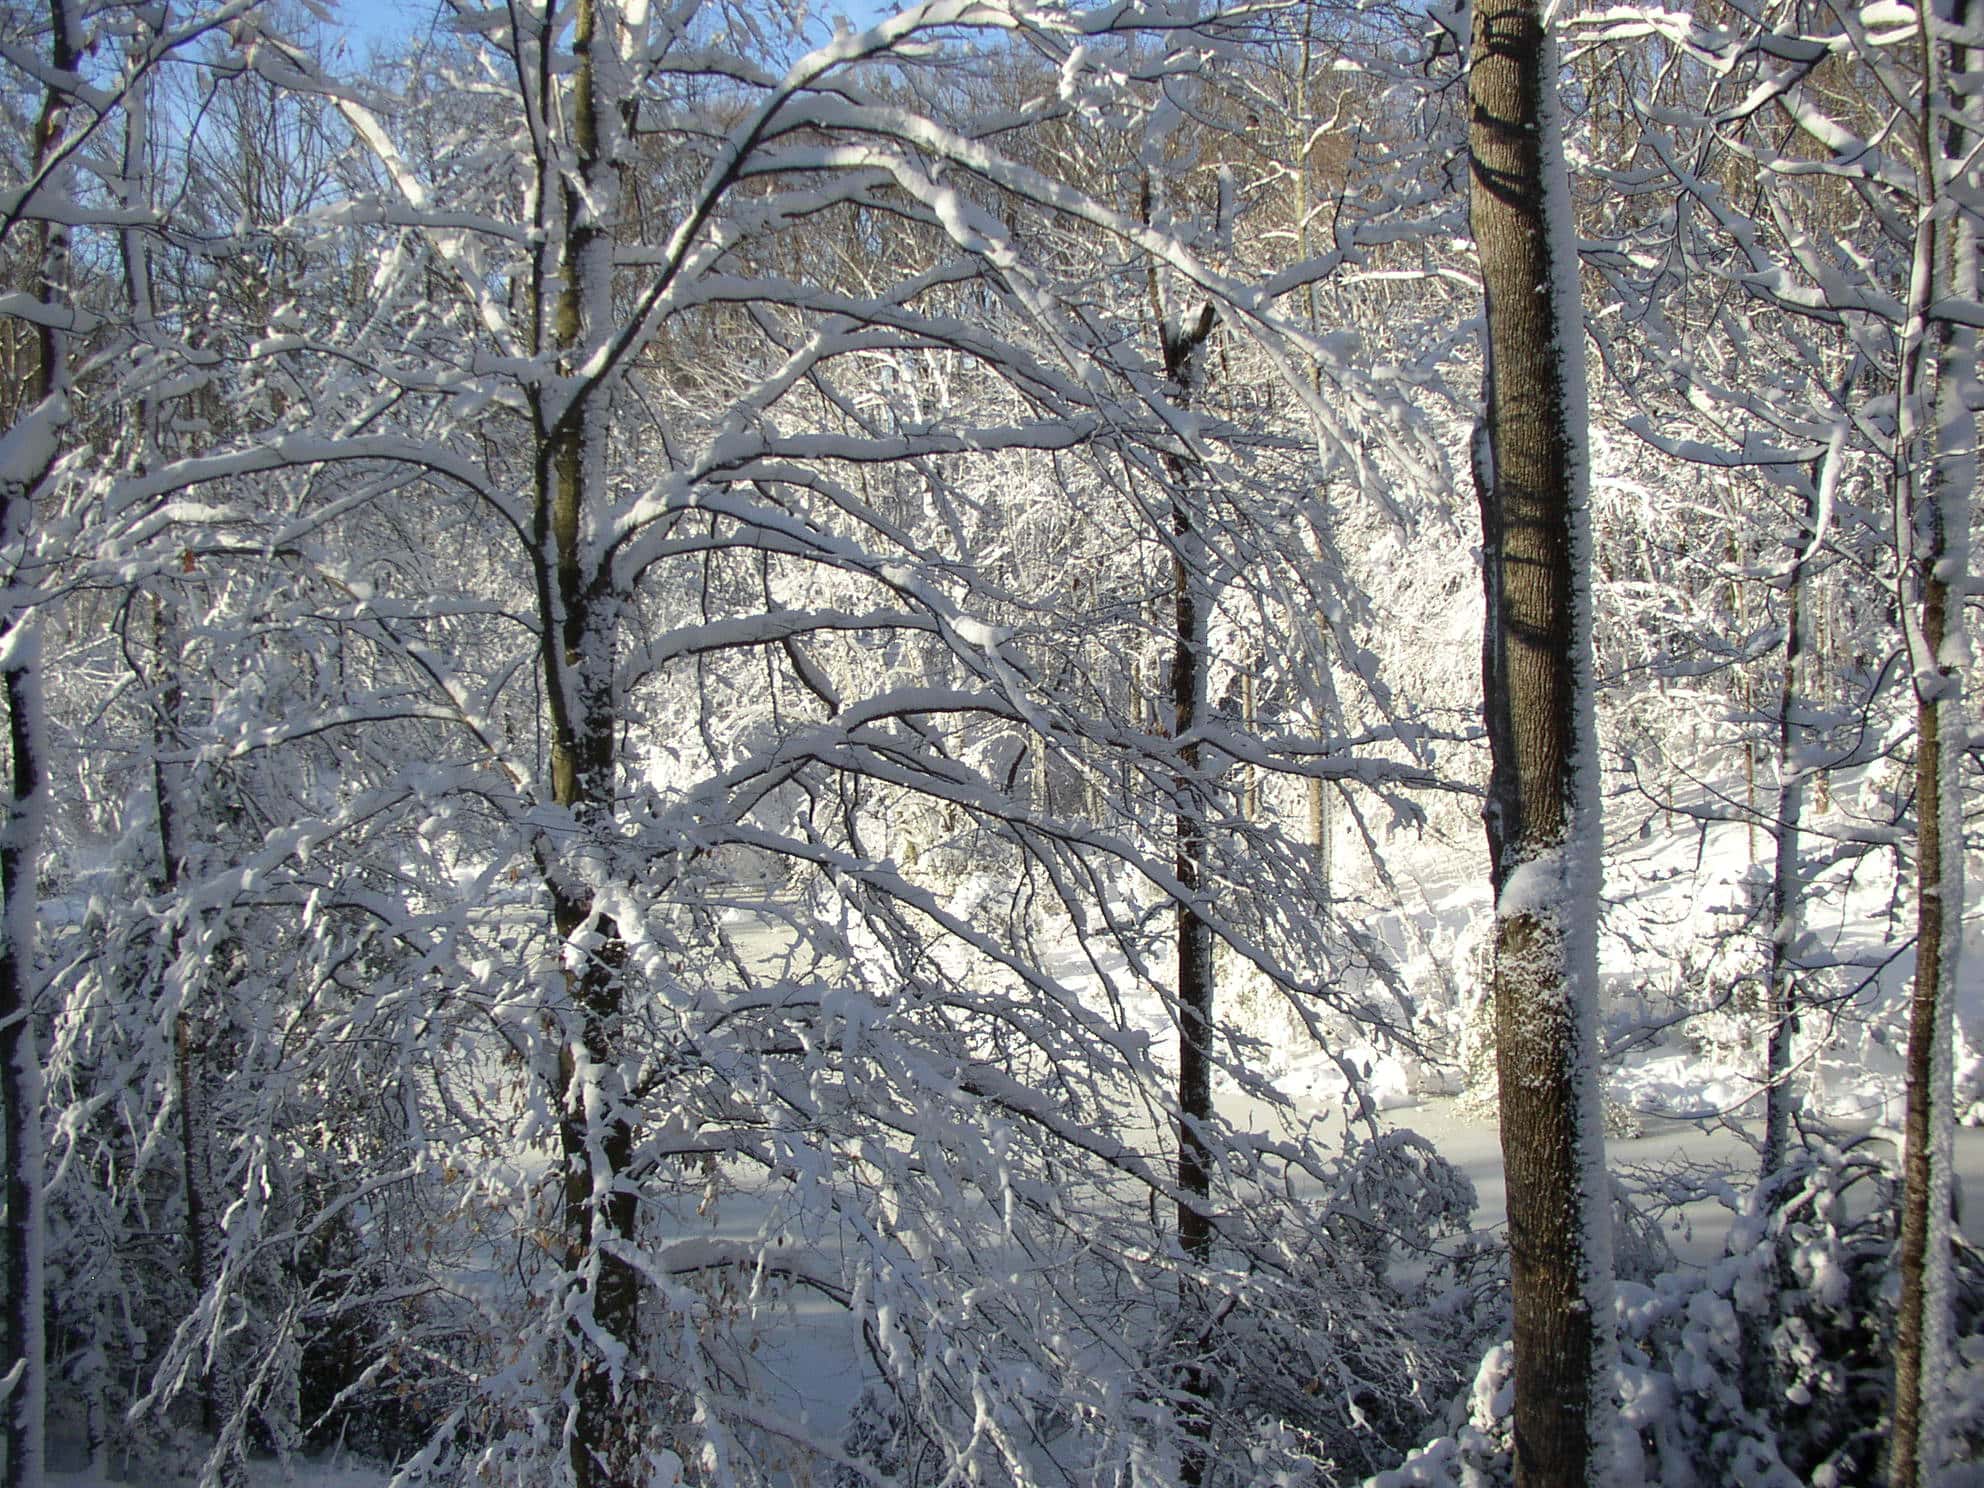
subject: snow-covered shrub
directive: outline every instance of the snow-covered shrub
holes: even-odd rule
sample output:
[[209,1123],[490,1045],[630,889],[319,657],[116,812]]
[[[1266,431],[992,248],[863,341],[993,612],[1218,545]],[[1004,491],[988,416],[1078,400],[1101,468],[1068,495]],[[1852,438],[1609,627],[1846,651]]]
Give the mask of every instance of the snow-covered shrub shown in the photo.
[[885,1388],[868,1386],[851,1409],[842,1445],[850,1463],[836,1466],[832,1478],[832,1488],[867,1488],[879,1478],[890,1479],[901,1488],[921,1488],[942,1475],[945,1466],[943,1455]]
[[1647,1281],[1671,1269],[1675,1263],[1675,1256],[1658,1219],[1641,1208],[1621,1181],[1613,1177],[1613,1255],[1615,1276],[1622,1281]]
[[[1311,1205],[1312,1222],[1296,1233],[1255,1238],[1256,1254],[1273,1254],[1280,1265],[1260,1268],[1230,1295],[1229,1312],[1209,1341],[1208,1372],[1225,1382],[1225,1403],[1243,1442],[1275,1438],[1330,1482],[1380,1466],[1417,1435],[1459,1383],[1494,1314],[1495,1277],[1484,1274],[1484,1253],[1467,1241],[1475,1199],[1471,1182],[1414,1132],[1394,1131],[1349,1145],[1332,1166],[1324,1194]],[[1237,1481],[1251,1481],[1249,1467],[1235,1460]]]
[[[1752,1194],[1731,1229],[1723,1257],[1708,1268],[1672,1267],[1644,1282],[1623,1273],[1617,1287],[1619,1427],[1612,1484],[1691,1488],[1737,1483],[1754,1488],[1851,1488],[1879,1477],[1890,1403],[1895,1253],[1893,1177],[1862,1149],[1819,1146],[1800,1152],[1778,1180]],[[1504,1341],[1483,1356],[1473,1389],[1450,1407],[1448,1431],[1368,1481],[1372,1488],[1496,1488],[1511,1481],[1509,1349]],[[1965,1380],[1949,1382],[1950,1399],[1974,1402],[1984,1381],[1984,1264],[1959,1242],[1954,1323]],[[1975,1458],[1984,1421],[1959,1404],[1958,1457]]]
[[[1181,1456],[1201,1442],[1209,1485],[1340,1483],[1382,1466],[1420,1436],[1482,1345],[1500,1287],[1488,1259],[1467,1239],[1474,1198],[1468,1180],[1414,1133],[1356,1141],[1329,1157],[1297,1140],[1273,1145],[1299,1157],[1299,1173],[1264,1166],[1223,1204],[1210,1266],[1181,1277],[1174,1254],[1149,1270],[1107,1253],[1107,1233],[1093,1224],[1054,1267],[1052,1288],[979,1287],[942,1309],[890,1311],[871,1354],[885,1380],[856,1407],[832,1479],[837,1488],[864,1488],[885,1478],[905,1487],[956,1478],[968,1463],[990,1483],[1011,1481],[1012,1466],[992,1450],[1049,1450],[1077,1485],[1177,1481]],[[973,1242],[999,1244],[1003,1217],[984,1211]],[[995,1333],[986,1322],[1024,1306],[1031,1326]],[[956,1362],[970,1357],[973,1384],[955,1377]],[[974,1216],[960,1207],[945,1220],[966,1227]],[[989,1424],[981,1413],[997,1393],[999,1416]],[[1063,1181],[1062,1196],[1079,1204],[1080,1186]]]

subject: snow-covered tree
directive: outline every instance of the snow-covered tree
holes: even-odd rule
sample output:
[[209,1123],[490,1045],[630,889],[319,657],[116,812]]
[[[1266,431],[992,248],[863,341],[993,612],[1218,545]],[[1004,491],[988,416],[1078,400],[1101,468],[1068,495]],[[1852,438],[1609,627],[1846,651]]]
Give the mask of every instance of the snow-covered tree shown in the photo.
[[[1962,752],[1949,750],[1969,650],[1961,617],[1975,469],[1974,347],[1975,219],[1967,198],[1974,108],[1959,80],[1970,64],[1965,14],[1875,7],[1771,7],[1724,30],[1615,16],[1620,27],[1660,30],[1675,48],[1668,86],[1698,75],[1715,90],[1645,105],[1643,141],[1657,180],[1673,184],[1701,263],[1751,301],[1748,313],[1726,313],[1654,355],[1682,374],[1687,398],[1717,433],[1682,452],[1772,469],[1804,507],[1786,577],[1788,643],[1794,647],[1808,565],[1817,554],[1862,549],[1871,529],[1889,546],[1868,611],[1901,634],[1870,643],[1892,661],[1873,669],[1858,734],[1913,753],[1915,975],[1904,1077],[1907,1103],[1891,1481],[1913,1483],[1936,1471],[1948,1447],[1938,1405],[1947,1369],[1954,980],[1963,911]],[[1793,749],[1790,657],[1779,711],[1783,776],[1771,932],[1771,1108],[1765,1162],[1781,1162],[1788,1126],[1791,990],[1796,963],[1801,776],[1864,753]],[[1739,377],[1705,377],[1677,343],[1704,346],[1719,338],[1745,361]],[[1765,377],[1749,356],[1762,322],[1786,330],[1780,371]],[[1878,685],[1887,676],[1912,678],[1912,697]],[[1898,846],[1904,832],[1875,830]]]
[[[116,848],[85,883],[63,990],[65,1141],[78,1175],[137,1162],[113,1200],[75,1192],[74,1223],[114,1232],[148,1204],[186,1238],[183,1292],[147,1301],[140,1412],[211,1401],[218,1471],[248,1446],[287,1448],[395,1393],[428,1413],[421,1473],[618,1484],[689,1469],[717,1482],[848,1455],[833,1439],[781,1424],[769,1362],[795,1288],[842,1307],[889,1397],[886,1457],[1028,1478],[1048,1455],[1098,1482],[1132,1461],[1238,1463],[1249,1451],[1375,1467],[1356,1420],[1409,1433],[1454,1367],[1413,1319],[1430,1300],[1398,1282],[1397,1313],[1336,1335],[1331,1320],[1395,1284],[1383,1264],[1312,1245],[1294,1182],[1317,1185],[1343,1227],[1392,1224],[1434,1260],[1462,1196],[1439,1163],[1385,1145],[1330,1158],[1306,1138],[1236,1140],[1217,1111],[1181,1111],[1160,1025],[1188,1017],[1164,934],[1180,912],[1317,1029],[1403,1017],[1382,977],[1338,985],[1340,922],[1311,910],[1309,847],[1242,807],[1240,767],[1395,791],[1429,781],[1428,756],[1358,658],[1371,715],[1249,732],[1215,706],[1209,640],[1196,719],[1157,719],[1128,662],[1168,636],[1173,559],[1192,561],[1206,602],[1280,626],[1337,581],[1277,535],[1316,489],[1303,423],[1346,493],[1428,462],[1402,398],[1274,306],[1289,285],[1243,278],[1216,215],[1138,210],[1134,183],[1198,103],[1202,52],[1245,42],[1212,23],[929,5],[810,49],[753,12],[683,17],[602,2],[565,13],[459,9],[455,35],[382,88],[339,81],[267,19],[235,12],[216,75],[320,145],[335,112],[354,147],[320,194],[244,197],[204,243],[190,221],[144,223],[181,299],[152,317],[126,303],[133,383],[170,437],[128,438],[101,480],[127,577],[118,684],[77,734],[73,768]],[[1153,265],[1286,391],[1245,406],[1198,405],[1144,330]],[[1206,1069],[1266,1094],[1249,1045],[1200,1017]],[[1262,665],[1263,684],[1296,699],[1313,641]],[[96,1296],[122,1296],[133,1252],[112,1235]],[[1179,821],[1202,838],[1195,880],[1178,871]],[[1179,1179],[1178,1132],[1198,1142],[1200,1183]],[[1181,545],[1179,501],[1209,520]],[[1180,1326],[1181,1295],[1221,1326]]]

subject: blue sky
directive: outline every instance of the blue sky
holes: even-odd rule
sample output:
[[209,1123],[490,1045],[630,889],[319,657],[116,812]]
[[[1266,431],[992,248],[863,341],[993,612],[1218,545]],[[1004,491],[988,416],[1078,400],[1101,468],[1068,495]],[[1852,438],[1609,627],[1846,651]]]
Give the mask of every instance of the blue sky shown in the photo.
[[[332,0],[360,56],[368,42],[396,42],[432,27],[441,5],[438,0]],[[884,0],[815,0],[811,11],[822,16],[840,10],[855,18],[857,24],[866,24],[883,15],[893,13],[899,5]]]
[[344,26],[361,46],[368,41],[398,40],[432,24],[438,8],[434,0],[337,0],[337,8]]

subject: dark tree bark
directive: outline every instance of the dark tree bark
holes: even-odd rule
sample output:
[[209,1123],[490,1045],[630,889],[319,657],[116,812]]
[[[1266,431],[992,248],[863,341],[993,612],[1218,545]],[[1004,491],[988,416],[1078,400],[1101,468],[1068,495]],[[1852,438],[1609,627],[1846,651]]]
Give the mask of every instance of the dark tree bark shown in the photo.
[[40,1488],[42,1473],[42,1414],[45,1396],[41,1206],[40,1082],[31,1008],[35,913],[33,904],[40,763],[35,717],[38,706],[38,668],[11,664],[1,675],[12,758],[9,795],[0,824],[0,897],[5,930],[0,930],[0,1104],[6,1124],[6,1247],[5,1354],[0,1359],[0,1373],[14,1375],[6,1415],[6,1488]]
[[[1184,739],[1177,750],[1182,769],[1174,785],[1179,803],[1176,821],[1175,871],[1186,893],[1195,894],[1205,880],[1207,844],[1203,808],[1193,803],[1203,790],[1198,775],[1202,751],[1189,737],[1207,711],[1206,649],[1210,599],[1203,591],[1203,534],[1198,531],[1189,459],[1173,460],[1174,625],[1171,673],[1174,736]],[[1213,1004],[1212,930],[1197,905],[1181,900],[1176,910],[1177,983],[1180,1023],[1179,1235],[1185,1254],[1197,1263],[1210,1258],[1210,1165],[1202,1127],[1211,1118],[1210,1056]],[[1167,376],[1181,406],[1189,406],[1194,392],[1192,359],[1214,326],[1214,313],[1208,306],[1192,326],[1160,325]]]
[[[1179,1473],[1186,1488],[1202,1484],[1210,1463],[1208,1403],[1217,1384],[1200,1362],[1209,1346],[1210,1311],[1199,1269],[1212,1255],[1211,1160],[1205,1132],[1213,1114],[1211,1088],[1214,985],[1213,930],[1194,899],[1208,879],[1208,844],[1200,745],[1190,737],[1208,712],[1207,645],[1212,598],[1206,591],[1206,545],[1196,491],[1197,465],[1187,449],[1164,459],[1171,488],[1171,540],[1173,567],[1170,732],[1177,745],[1178,770],[1171,783],[1174,802],[1174,869],[1183,893],[1175,908],[1177,1017],[1179,1022],[1178,1236],[1189,1269],[1180,1278],[1179,1344],[1184,1354],[1181,1420],[1186,1440]],[[1153,266],[1148,279],[1151,310],[1170,399],[1188,409],[1199,392],[1199,354],[1218,321],[1215,309],[1207,304],[1189,322],[1167,313],[1159,275]],[[1145,222],[1152,217],[1151,181],[1145,176],[1140,207]]]
[[[1173,736],[1186,740],[1178,748],[1180,771],[1173,784],[1177,805],[1174,867],[1184,895],[1195,897],[1209,878],[1200,747],[1188,737],[1207,712],[1207,647],[1210,598],[1204,591],[1204,539],[1193,497],[1193,471],[1188,457],[1171,460],[1174,585],[1172,680]],[[1200,907],[1188,897],[1176,906],[1176,971],[1180,1052],[1179,1085],[1178,1231],[1182,1250],[1189,1264],[1202,1267],[1212,1256],[1211,1165],[1205,1130],[1213,1115],[1211,1089],[1214,988],[1213,936]],[[1212,1325],[1202,1282],[1190,1273],[1181,1281],[1181,1336],[1189,1356],[1184,1378],[1187,1447],[1180,1469],[1185,1488],[1198,1488],[1210,1465],[1208,1402],[1216,1384],[1199,1362],[1212,1343],[1206,1332]],[[1214,312],[1208,306],[1190,327],[1159,319],[1166,376],[1180,405],[1188,407],[1194,392],[1194,357],[1215,324]]]
[[[43,1474],[43,1417],[46,1393],[42,1211],[41,1070],[34,1036],[32,999],[36,940],[36,883],[41,811],[40,668],[33,616],[10,606],[0,615],[6,656],[0,675],[10,756],[9,790],[0,810],[0,1123],[4,1123],[4,1303],[0,1305],[0,1378],[12,1377],[5,1408],[5,1488],[40,1488]],[[46,461],[31,477],[0,482],[0,545],[25,552],[33,525],[33,502],[54,464],[53,432],[65,421],[69,377],[67,337],[52,315],[38,330],[37,363],[29,417],[46,421],[51,434]],[[66,302],[70,272],[67,228],[51,223],[41,228],[37,298],[51,307]],[[55,170],[67,137],[70,98],[53,85],[44,96],[33,139],[36,175]],[[55,75],[72,75],[82,63],[74,13],[59,0],[52,0],[49,63]],[[18,571],[6,576],[10,587],[22,579]]]
[[1497,903],[1494,974],[1502,1144],[1507,1172],[1515,1346],[1515,1480],[1520,1488],[1563,1488],[1604,1482],[1611,1336],[1609,1210],[1596,1091],[1596,897],[1600,867],[1592,695],[1581,323],[1555,96],[1555,51],[1534,0],[1486,0],[1475,7],[1470,75],[1471,217],[1486,293],[1489,377],[1476,467],[1482,506],[1485,592],[1484,713],[1493,767],[1484,813]]

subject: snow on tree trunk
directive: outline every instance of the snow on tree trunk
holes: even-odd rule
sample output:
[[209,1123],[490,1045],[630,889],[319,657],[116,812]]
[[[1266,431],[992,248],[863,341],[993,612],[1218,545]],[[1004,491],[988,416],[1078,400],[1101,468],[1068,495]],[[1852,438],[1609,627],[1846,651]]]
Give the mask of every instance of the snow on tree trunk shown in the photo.
[[1805,782],[1799,745],[1803,732],[1798,721],[1799,675],[1804,655],[1807,576],[1816,540],[1821,484],[1837,478],[1841,442],[1836,439],[1819,471],[1795,540],[1791,567],[1785,579],[1786,637],[1778,700],[1777,733],[1778,801],[1774,826],[1774,857],[1771,899],[1771,936],[1767,982],[1766,1116],[1761,1175],[1767,1179],[1781,1168],[1788,1148],[1794,1107],[1790,1079],[1797,1015],[1795,996],[1796,946],[1803,907],[1801,840]]
[[[1174,474],[1181,484],[1172,506],[1174,553],[1174,634],[1171,672],[1174,736],[1184,740],[1177,749],[1182,770],[1177,780],[1176,869],[1181,886],[1190,894],[1205,880],[1207,843],[1196,775],[1202,751],[1188,735],[1203,722],[1207,707],[1206,648],[1210,605],[1203,591],[1204,541],[1194,521],[1188,473],[1180,460]],[[1180,1022],[1180,1176],[1179,1233],[1184,1252],[1194,1261],[1203,1262],[1210,1255],[1209,1161],[1201,1126],[1211,1115],[1209,1042],[1212,1028],[1213,973],[1211,931],[1199,907],[1182,900],[1177,907],[1177,988]],[[1193,331],[1165,330],[1165,361],[1184,402],[1189,396],[1189,359],[1212,325],[1210,311]]]
[[1591,655],[1587,441],[1578,276],[1556,92],[1557,52],[1535,0],[1489,0],[1474,9],[1470,72],[1471,217],[1487,299],[1488,363],[1484,435],[1476,460],[1483,518],[1484,712],[1493,763],[1485,816],[1496,902],[1494,979],[1502,1142],[1507,1174],[1514,1319],[1516,1484],[1571,1485],[1606,1481],[1612,1342],[1610,1214],[1597,1086],[1596,927],[1601,845]]
[[[0,1106],[5,1122],[6,1283],[5,1324],[6,1476],[7,1488],[39,1488],[42,1478],[45,1377],[43,1301],[41,1074],[31,1018],[36,912],[34,890],[39,807],[38,668],[31,619],[16,617],[4,640],[5,656],[0,665],[12,759],[10,790],[0,821],[0,1022]],[[17,490],[8,492],[7,505],[16,507],[23,498]]]
[[[1963,621],[1971,495],[1976,473],[1975,420],[1966,403],[1976,375],[1976,334],[1937,309],[1975,304],[1979,289],[1976,229],[1970,216],[1945,207],[1969,146],[1957,99],[1947,94],[1945,79],[1967,68],[1967,48],[1942,42],[1932,9],[1923,7],[1920,26],[1923,95],[1917,116],[1922,186],[1897,400],[1895,539],[1901,550],[1898,597],[1917,697],[1917,958],[1906,1060],[1906,1102],[1890,1485],[1906,1488],[1934,1481],[1947,1455],[1944,1386],[1951,1374],[1951,1171],[1954,1141],[1953,1030],[1964,898],[1960,764],[1964,751],[1963,680],[1968,658]],[[1951,24],[1964,28],[1972,12],[1969,0],[1959,0]],[[1939,112],[1951,120],[1941,132],[1933,121]]]
[[[579,0],[575,23],[570,165],[548,151],[540,186],[542,211],[556,201],[563,231],[547,239],[542,286],[556,285],[539,353],[555,363],[554,394],[539,394],[535,530],[538,601],[553,800],[570,811],[586,843],[610,837],[616,775],[615,604],[605,558],[587,538],[605,508],[608,387],[585,371],[590,354],[611,327],[612,230],[618,197],[617,9],[599,0]],[[627,1176],[635,1136],[619,1067],[623,1038],[625,939],[569,856],[547,865],[554,928],[565,955],[565,1020],[554,1074],[559,1117],[565,1279],[575,1382],[566,1435],[575,1488],[631,1488],[639,1479],[640,1412],[625,1395],[635,1371],[640,1282],[627,1256],[635,1238],[637,1198]]]
[[[39,1488],[44,1470],[45,1349],[43,1247],[42,1077],[32,1021],[37,911],[36,886],[41,804],[40,654],[35,614],[15,599],[0,612],[0,678],[11,757],[9,790],[0,814],[0,1122],[4,1122],[5,1301],[0,1323],[0,1391],[5,1393],[6,1488]],[[33,406],[0,441],[0,550],[15,554],[9,586],[18,585],[33,532],[33,501],[56,463],[59,435],[68,413],[68,339],[51,313],[39,328]],[[69,96],[58,84],[46,91],[34,134],[34,162],[46,188],[58,186],[68,129]],[[51,308],[67,300],[70,241],[65,227],[45,224],[39,247],[37,298]],[[51,0],[49,58],[52,74],[65,77],[80,67],[79,18],[64,0]]]
[[[1212,596],[1206,592],[1207,545],[1194,499],[1195,461],[1188,452],[1165,458],[1173,488],[1171,509],[1173,572],[1172,734],[1178,741],[1179,772],[1173,782],[1175,805],[1175,870],[1184,896],[1195,896],[1209,880],[1205,795],[1198,775],[1202,749],[1190,736],[1205,722],[1208,709],[1208,643]],[[1211,1156],[1205,1127],[1214,1116],[1211,1090],[1214,984],[1213,935],[1202,908],[1187,897],[1176,906],[1176,989],[1179,1025],[1178,1235],[1188,1267],[1204,1267],[1212,1255]],[[1207,1402],[1216,1385],[1197,1361],[1212,1345],[1205,1333],[1212,1325],[1202,1281],[1190,1270],[1181,1279],[1180,1339],[1186,1354],[1184,1424],[1188,1443],[1181,1466],[1181,1480],[1190,1488],[1202,1482],[1209,1464]],[[1180,407],[1189,407],[1197,390],[1198,355],[1217,320],[1209,304],[1189,325],[1166,317],[1154,269],[1152,295],[1168,388]]]

